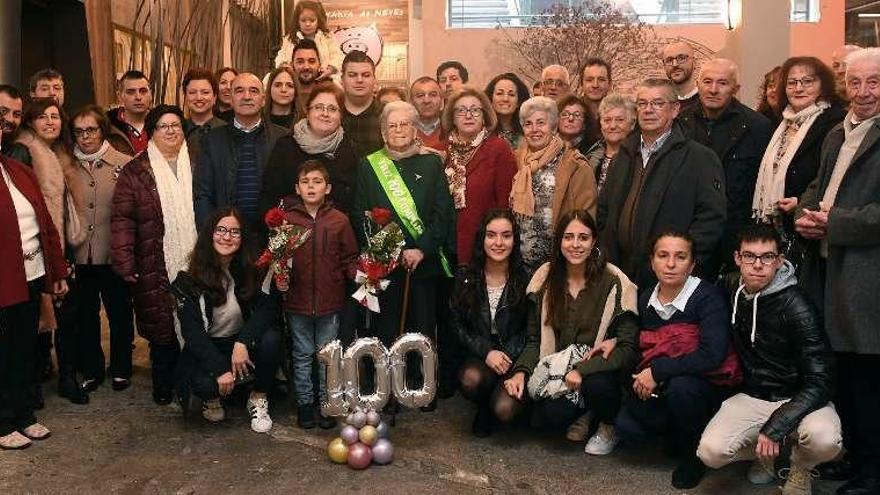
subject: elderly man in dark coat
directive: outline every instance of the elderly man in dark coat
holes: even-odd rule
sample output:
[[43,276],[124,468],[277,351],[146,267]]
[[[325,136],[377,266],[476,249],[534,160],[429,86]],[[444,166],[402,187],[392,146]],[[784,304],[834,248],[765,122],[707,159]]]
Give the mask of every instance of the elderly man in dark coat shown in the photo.
[[761,161],[773,131],[770,120],[737,100],[735,96],[740,87],[738,80],[738,68],[732,60],[717,58],[703,63],[696,81],[700,101],[683,111],[678,120],[686,136],[712,149],[718,157],[724,169],[727,203],[727,219],[724,235],[712,260],[710,273],[717,268],[726,273],[737,270],[732,254],[736,248],[738,232],[749,223],[752,216],[752,200]]
[[843,422],[844,442],[852,469],[828,469],[819,471],[841,478],[848,474],[855,476],[836,492],[847,495],[880,493],[880,398],[880,307],[877,303],[880,292],[880,119],[880,48],[871,48],[852,53],[847,59],[846,88],[853,107],[842,123],[830,131],[823,145],[819,174],[801,198],[795,226],[800,235],[814,242],[805,263],[803,278],[824,313],[825,327],[839,362],[837,406]]
[[724,186],[724,172],[714,152],[684,135],[678,126],[672,125],[680,107],[673,84],[666,79],[648,79],[637,87],[637,104],[640,133],[635,133],[624,142],[599,197],[597,220],[600,231],[600,246],[610,261],[619,267],[642,289],[653,286],[657,281],[649,265],[650,240],[662,231],[675,230],[689,233],[693,239],[698,271],[706,268],[723,233],[727,211]]

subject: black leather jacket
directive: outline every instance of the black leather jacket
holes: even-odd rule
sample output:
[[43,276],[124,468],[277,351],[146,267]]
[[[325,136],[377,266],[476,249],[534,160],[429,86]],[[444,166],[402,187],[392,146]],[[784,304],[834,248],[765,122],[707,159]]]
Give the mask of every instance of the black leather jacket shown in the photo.
[[742,291],[735,297],[740,285],[738,272],[727,277],[727,285],[735,305],[733,328],[733,342],[742,362],[745,374],[744,393],[766,401],[790,400],[775,411],[760,431],[775,441],[779,441],[797,427],[803,417],[827,404],[832,396],[833,372],[833,357],[818,312],[797,285],[790,285],[778,291],[748,299]]
[[[469,355],[484,360],[490,350],[500,350],[515,362],[525,346],[527,315],[527,305],[526,290],[529,279],[523,268],[510,275],[496,310],[495,319],[498,341],[497,346],[492,337],[492,325],[487,291],[484,277],[473,276],[469,271],[462,271],[456,276],[454,292],[451,299],[450,318],[450,325]],[[472,317],[471,309],[458,302],[458,296],[466,290],[473,290],[478,294],[479,318]]]

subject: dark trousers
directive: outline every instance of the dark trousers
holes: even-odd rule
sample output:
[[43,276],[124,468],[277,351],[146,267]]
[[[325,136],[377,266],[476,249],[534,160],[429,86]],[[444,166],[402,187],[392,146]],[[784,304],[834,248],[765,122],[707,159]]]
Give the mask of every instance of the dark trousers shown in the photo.
[[460,343],[450,324],[450,315],[449,302],[454,285],[454,279],[442,276],[436,285],[436,305],[437,313],[436,322],[437,348],[439,355],[439,374],[438,379],[441,387],[452,393],[456,388],[458,371],[462,364],[463,358]]
[[[275,330],[267,330],[256,348],[248,348],[249,356],[254,365],[253,371],[255,376],[253,391],[261,393],[268,393],[272,388],[277,370],[283,357],[282,339],[280,333]],[[192,360],[192,366],[181,366],[181,372],[184,376],[179,377],[182,383],[188,383],[193,394],[204,400],[209,400],[221,397],[216,375],[200,366],[192,355],[185,355],[180,358],[182,362]],[[236,341],[235,337],[211,339],[214,345],[230,364],[229,371],[231,371],[231,358],[234,345]]]
[[77,288],[78,304],[76,310],[76,317],[79,327],[77,368],[85,379],[101,379],[104,375],[105,357],[101,343],[101,332],[100,311],[102,302],[109,320],[110,336],[110,351],[109,376],[116,378],[130,378],[132,373],[132,346],[134,338],[134,331],[132,301],[128,285],[113,272],[110,265],[77,265]]
[[76,316],[76,311],[79,304],[80,294],[78,278],[68,277],[67,281],[69,290],[59,305],[55,305],[55,317],[58,325],[54,333],[54,343],[59,372],[60,376],[75,375],[78,356],[78,344],[80,328]]
[[[380,339],[388,349],[400,335],[400,321],[403,305],[405,282],[405,272],[402,268],[394,272],[389,278],[391,282],[387,289],[380,294],[379,298],[381,313],[370,313],[370,333]],[[407,314],[404,332],[416,332],[421,333],[436,341],[436,303],[435,292],[437,285],[437,278],[419,279],[413,277],[411,280]]]
[[620,373],[616,371],[608,371],[587,375],[582,378],[580,391],[587,409],[582,409],[566,398],[549,399],[537,402],[535,406],[537,418],[542,427],[548,430],[555,431],[565,429],[587,411],[592,411],[594,421],[605,423],[612,423],[619,408],[622,395]]
[[703,431],[708,423],[720,407],[721,402],[730,394],[728,390],[711,384],[705,378],[687,375],[670,378],[657,392],[659,398],[650,398],[644,401],[635,396],[631,391],[626,394],[620,412],[615,420],[616,430],[620,438],[632,441],[641,441],[656,435],[665,435],[674,440],[676,452],[685,455],[695,456],[697,447]]
[[880,355],[872,354],[837,353],[837,391],[835,399],[835,405],[842,422],[844,445],[854,462],[859,465],[863,474],[880,477],[880,412]]
[[30,296],[28,301],[6,307],[0,309],[0,436],[4,436],[12,432],[26,427],[36,422],[33,410],[33,399],[32,390],[35,380],[35,365],[34,360],[36,353],[40,292],[43,286],[43,277],[28,284]]
[[170,392],[173,390],[175,381],[175,372],[180,353],[180,349],[177,343],[169,344],[156,344],[151,342],[150,345],[151,370],[152,374],[152,384],[154,392]]

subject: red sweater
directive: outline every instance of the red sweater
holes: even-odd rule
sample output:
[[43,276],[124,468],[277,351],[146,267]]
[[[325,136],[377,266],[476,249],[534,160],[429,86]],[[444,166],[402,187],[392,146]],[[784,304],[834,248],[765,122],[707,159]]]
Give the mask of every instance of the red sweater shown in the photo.
[[[493,135],[486,138],[467,166],[467,173],[465,197],[466,207],[456,211],[457,215],[456,231],[458,264],[463,265],[468,264],[472,256],[475,238],[485,212],[493,208],[505,208],[509,206],[509,199],[513,178],[517,171],[516,160],[508,144],[498,136]],[[451,162],[447,159],[446,165],[450,166]]]
[[[4,260],[0,265],[0,308],[5,308],[28,300],[29,296],[24,264],[24,256],[21,245],[21,236],[17,216],[11,194],[5,180],[0,179],[0,226],[0,260]],[[45,265],[45,290],[50,290],[53,282],[65,278],[67,269],[62,253],[60,237],[50,217],[35,175],[30,168],[12,159],[0,156],[0,161],[8,173],[13,184],[28,200],[34,208],[40,232],[39,236]]]

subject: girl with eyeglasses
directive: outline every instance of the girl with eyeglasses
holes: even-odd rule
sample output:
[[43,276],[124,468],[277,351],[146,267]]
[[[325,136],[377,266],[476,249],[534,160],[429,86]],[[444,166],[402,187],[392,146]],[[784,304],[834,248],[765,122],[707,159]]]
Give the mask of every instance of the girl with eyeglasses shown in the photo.
[[193,198],[193,171],[196,167],[185,142],[182,126],[183,113],[177,106],[161,105],[148,112],[144,128],[150,138],[146,149],[122,169],[114,192],[111,219],[111,257],[114,272],[127,283],[132,291],[138,333],[149,342],[152,365],[153,401],[160,405],[169,405],[173,398],[174,372],[180,351],[179,336],[179,323],[171,310],[175,302],[166,288],[187,265],[187,259],[196,243],[196,229]]
[[251,235],[242,216],[235,207],[228,207],[218,210],[200,232],[187,268],[176,277],[172,288],[179,301],[180,334],[183,344],[177,371],[177,388],[185,413],[190,409],[190,396],[202,399],[201,414],[207,421],[215,423],[225,420],[224,398],[228,397],[236,386],[253,382],[247,403],[253,432],[264,433],[272,428],[267,394],[273,385],[275,374],[282,361],[282,341],[278,330],[278,294],[265,294],[260,287],[261,278],[249,248]]

